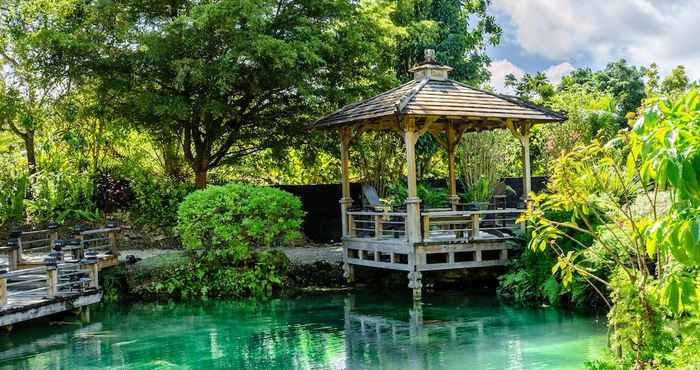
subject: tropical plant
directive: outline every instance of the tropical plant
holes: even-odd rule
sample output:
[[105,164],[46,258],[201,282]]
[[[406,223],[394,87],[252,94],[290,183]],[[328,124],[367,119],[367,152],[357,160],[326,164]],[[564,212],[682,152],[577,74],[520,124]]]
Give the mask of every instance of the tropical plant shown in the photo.
[[468,187],[463,195],[464,200],[467,202],[488,202],[493,194],[494,190],[488,178],[482,175],[478,180],[469,187]]
[[[571,152],[556,163],[552,184],[557,191],[533,197],[531,206],[523,219],[531,223],[532,237],[528,245],[534,250],[555,252],[557,260],[552,269],[566,287],[578,275],[587,281],[611,307],[609,322],[613,331],[611,342],[623,363],[637,367],[649,366],[658,360],[658,352],[668,352],[670,340],[664,328],[665,322],[676,315],[697,312],[696,277],[693,269],[700,261],[698,250],[700,230],[698,220],[700,195],[697,184],[700,171],[700,150],[696,144],[700,125],[700,98],[694,90],[676,101],[660,100],[648,107],[637,121],[631,133],[624,135],[604,146],[597,143]],[[592,256],[609,264],[611,276],[601,276],[588,266]],[[570,236],[572,231],[590,236],[594,242],[591,248]],[[571,219],[561,222],[546,215],[551,212],[570,212]],[[559,243],[569,239],[580,247],[575,250],[564,250]],[[611,293],[608,300],[600,285]]]

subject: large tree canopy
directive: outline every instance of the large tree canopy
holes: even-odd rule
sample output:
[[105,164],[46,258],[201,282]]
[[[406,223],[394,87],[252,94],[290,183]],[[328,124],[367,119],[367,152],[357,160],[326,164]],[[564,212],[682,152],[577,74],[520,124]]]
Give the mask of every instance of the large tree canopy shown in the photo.
[[208,170],[270,147],[290,144],[289,139],[316,113],[360,95],[375,85],[387,85],[393,78],[386,65],[378,61],[387,60],[382,29],[349,0],[288,0],[158,1],[121,0],[93,2],[66,1],[55,4],[49,14],[43,5],[41,16],[32,9],[38,9],[25,0],[16,16],[37,19],[37,28],[26,35],[26,44],[36,50],[37,62],[47,71],[76,81],[99,80],[99,95],[127,119],[151,130],[176,133],[181,139],[184,156],[196,175],[196,182],[199,187],[206,185]]
[[501,35],[501,28],[497,25],[493,16],[487,14],[487,8],[491,0],[398,0],[396,8],[392,15],[392,19],[395,24],[405,28],[405,32],[401,33],[397,40],[398,56],[396,63],[397,75],[404,81],[413,77],[408,70],[423,60],[423,51],[427,48],[436,49],[437,60],[452,67],[451,77],[456,80],[475,84],[479,84],[488,80],[489,76],[487,68],[490,60],[485,51],[486,46],[499,44]]

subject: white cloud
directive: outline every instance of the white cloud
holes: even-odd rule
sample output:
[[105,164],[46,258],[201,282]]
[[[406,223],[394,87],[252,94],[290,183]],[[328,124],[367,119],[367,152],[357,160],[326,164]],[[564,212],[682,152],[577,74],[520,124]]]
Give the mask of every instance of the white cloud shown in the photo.
[[599,67],[618,58],[625,58],[633,64],[646,65],[656,61],[663,73],[668,73],[675,65],[684,64],[692,79],[700,78],[700,49],[696,38],[700,33],[700,23],[697,18],[700,13],[700,1],[686,0],[668,0],[664,1],[644,0],[557,0],[494,0],[494,11],[508,16],[514,28],[514,39],[526,52],[553,60],[588,60]]
[[505,76],[509,74],[513,74],[516,78],[522,78],[524,74],[523,70],[513,64],[509,60],[504,59],[491,62],[489,69],[491,76],[491,85],[496,91],[501,92],[512,94],[513,92],[511,88],[506,89],[505,84]]
[[544,73],[547,77],[550,82],[556,85],[561,81],[561,79],[576,68],[567,62],[564,62],[559,64],[553,65],[548,68],[544,70]]

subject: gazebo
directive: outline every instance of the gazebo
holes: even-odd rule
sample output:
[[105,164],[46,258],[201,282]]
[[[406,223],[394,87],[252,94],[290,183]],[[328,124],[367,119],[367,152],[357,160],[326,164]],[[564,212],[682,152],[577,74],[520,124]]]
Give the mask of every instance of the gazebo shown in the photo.
[[[535,124],[565,121],[565,115],[514,98],[477,89],[447,78],[451,68],[436,61],[434,51],[426,49],[424,62],[410,70],[415,74],[413,80],[376,96],[345,107],[310,124],[313,129],[335,129],[339,130],[342,173],[342,197],[340,201],[342,225],[343,254],[345,277],[350,281],[354,280],[355,266],[361,266],[406,271],[414,299],[421,300],[421,272],[503,265],[508,259],[508,239],[514,237],[515,219],[522,210],[511,208],[469,210],[461,209],[457,189],[455,166],[455,149],[464,132],[507,129],[518,138],[522,148],[523,176],[523,198],[531,191],[529,143],[530,128]],[[349,146],[359,134],[372,130],[396,131],[402,134],[405,145],[407,168],[407,197],[405,210],[354,209],[349,187]],[[423,209],[417,191],[415,143],[420,136],[430,133],[447,149],[449,161],[449,208],[437,209]]]

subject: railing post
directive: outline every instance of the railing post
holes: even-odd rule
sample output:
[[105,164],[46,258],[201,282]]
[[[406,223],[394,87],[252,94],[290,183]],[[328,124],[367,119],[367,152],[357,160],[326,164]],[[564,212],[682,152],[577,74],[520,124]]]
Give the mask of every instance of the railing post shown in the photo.
[[53,246],[55,241],[58,240],[58,225],[55,221],[51,220],[52,221],[49,221],[47,225],[47,229],[49,230],[49,235],[50,245]]
[[58,270],[56,260],[53,258],[46,258],[45,262],[47,269],[47,298],[53,298],[57,295],[58,289]]
[[375,237],[376,239],[382,238],[383,234],[383,225],[382,221],[383,215],[378,214],[374,216],[376,218],[374,219]]
[[98,267],[97,260],[93,258],[86,259],[80,261],[81,270],[82,269],[88,270],[88,274],[90,281],[89,288],[95,289],[99,288],[99,284],[98,280],[99,278],[98,273]]
[[18,244],[17,239],[9,239],[7,243],[8,253],[8,267],[9,271],[17,270],[18,266],[19,259],[18,252]]
[[22,239],[21,235],[17,237],[17,243],[16,256],[17,264],[22,264],[24,260],[23,259],[23,254]]
[[4,275],[4,271],[0,271],[0,307],[1,307],[7,304],[8,298],[7,283],[7,279]]
[[352,237],[356,237],[356,231],[355,227],[354,218],[352,214],[348,214],[347,216],[348,228],[348,236]]
[[113,229],[108,232],[108,236],[110,241],[110,250],[112,255],[115,256],[119,256],[118,246],[118,242],[116,233],[116,229]]
[[428,215],[423,215],[422,220],[422,227],[423,233],[422,237],[424,241],[425,240],[429,239],[430,233],[430,216]]
[[478,213],[473,213],[475,214],[472,214],[472,234],[470,239],[473,240],[477,238],[479,232],[480,216]]

